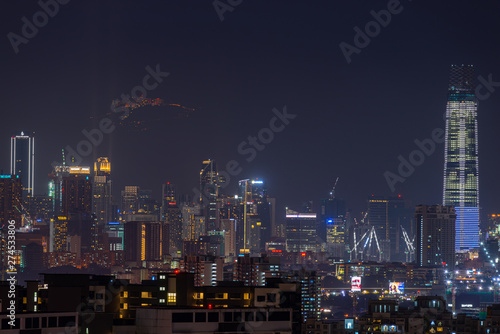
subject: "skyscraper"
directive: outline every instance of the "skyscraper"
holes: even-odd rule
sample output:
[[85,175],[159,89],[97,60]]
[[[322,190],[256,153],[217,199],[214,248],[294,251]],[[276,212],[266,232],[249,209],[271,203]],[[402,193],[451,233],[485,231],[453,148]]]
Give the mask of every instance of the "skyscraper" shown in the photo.
[[207,160],[202,162],[202,167],[200,173],[200,201],[204,206],[207,227],[206,227],[207,231],[216,229],[218,221],[218,210],[217,203],[219,192],[219,188],[221,185],[222,179],[218,173],[216,164],[214,160]]
[[111,182],[110,178],[111,168],[110,163],[106,157],[99,157],[94,164],[94,174],[92,190],[92,211],[95,213],[98,225],[103,226],[111,221],[111,203],[112,197],[111,190]]
[[474,79],[474,70],[472,65],[451,65],[446,114],[445,153],[443,193],[443,205],[449,205],[454,206],[457,214],[456,227],[455,250],[460,253],[479,246],[479,195],[478,172],[478,140],[477,117],[477,98],[475,94]]
[[21,135],[13,136],[11,138],[11,149],[10,172],[11,175],[20,175],[22,182],[23,192],[23,196],[29,195],[33,197],[34,191],[34,164],[35,160],[34,137],[26,135],[21,131]]
[[94,174],[92,186],[92,211],[95,215],[96,221],[96,231],[95,235],[96,237],[93,241],[93,247],[95,250],[104,248],[103,239],[103,230],[106,225],[107,224],[112,221],[112,191],[111,187],[112,185],[110,177],[111,171],[111,167],[110,163],[106,157],[99,157],[94,164]]
[[290,210],[286,210],[286,233],[287,251],[292,252],[296,252],[317,251],[317,244],[316,240],[317,234],[316,230],[317,224],[317,215],[314,213],[300,213]]
[[416,236],[415,240],[417,264],[421,266],[427,266],[444,265],[453,268],[455,263],[455,223],[456,215],[454,206],[447,206],[435,205],[431,206],[425,205],[420,205],[416,207],[415,217],[416,223]]

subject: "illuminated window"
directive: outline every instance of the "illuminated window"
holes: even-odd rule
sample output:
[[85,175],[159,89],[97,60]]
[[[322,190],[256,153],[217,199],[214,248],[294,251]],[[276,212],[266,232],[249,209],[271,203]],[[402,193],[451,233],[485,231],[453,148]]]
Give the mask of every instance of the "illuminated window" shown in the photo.
[[176,293],[168,293],[168,303],[176,303]]
[[161,291],[165,291],[165,287],[162,286],[158,289]]
[[128,298],[128,291],[123,291],[122,294],[123,299],[124,298]]
[[165,299],[159,299],[159,303],[165,303]]
[[141,291],[141,298],[152,298],[152,294],[151,292],[147,292],[143,291],[142,293]]
[[248,293],[244,293],[244,299],[248,299],[246,300],[250,299],[250,294]]

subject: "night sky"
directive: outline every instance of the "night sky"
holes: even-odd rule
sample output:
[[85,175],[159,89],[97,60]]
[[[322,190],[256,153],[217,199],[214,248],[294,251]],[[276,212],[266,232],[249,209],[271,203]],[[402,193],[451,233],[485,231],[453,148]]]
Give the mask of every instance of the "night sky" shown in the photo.
[[[266,181],[270,195],[278,198],[280,205],[298,209],[305,200],[316,200],[327,195],[336,177],[340,177],[337,194],[346,199],[349,207],[357,211],[365,209],[367,196],[392,194],[383,175],[385,171],[397,172],[399,154],[406,158],[416,147],[413,140],[430,138],[433,128],[444,128],[443,114],[446,106],[449,68],[451,64],[474,64],[477,74],[500,82],[500,1],[401,1],[399,14],[393,14],[389,23],[348,64],[339,46],[342,41],[354,45],[355,25],[364,30],[365,24],[374,20],[369,11],[387,10],[388,1],[270,1],[244,0],[220,20],[212,1],[187,1],[73,0],[59,8],[59,12],[15,53],[7,35],[11,32],[21,35],[24,15],[32,22],[34,13],[42,10],[36,1],[17,1],[4,4],[0,26],[4,36],[0,45],[3,92],[1,101],[0,146],[0,168],[9,171],[10,136],[23,131],[34,131],[36,138],[36,193],[46,193],[51,162],[61,160],[60,149],[68,145],[74,148],[84,137],[81,130],[95,128],[110,110],[111,101],[141,85],[148,66],[170,73],[147,97],[164,99],[167,104],[178,104],[196,110],[182,113],[175,107],[147,107],[135,110],[127,121],[144,121],[147,131],[138,131],[130,126],[117,124],[118,117],[113,115],[116,127],[85,160],[84,165],[91,165],[97,156],[111,157],[115,195],[126,185],[137,185],[150,190],[159,198],[162,183],[168,180],[176,184],[180,192],[190,193],[197,184],[201,161],[214,158],[222,171],[229,160],[239,161],[243,171],[228,184],[227,193],[234,193],[238,178],[259,177]],[[500,92],[500,87],[479,105],[480,202],[484,213],[498,212],[500,203],[499,150]],[[443,148],[442,143],[395,191],[416,203],[438,204],[442,202]],[[269,125],[275,108],[281,111],[285,105],[289,114],[298,115],[249,163],[238,151],[239,144]]]

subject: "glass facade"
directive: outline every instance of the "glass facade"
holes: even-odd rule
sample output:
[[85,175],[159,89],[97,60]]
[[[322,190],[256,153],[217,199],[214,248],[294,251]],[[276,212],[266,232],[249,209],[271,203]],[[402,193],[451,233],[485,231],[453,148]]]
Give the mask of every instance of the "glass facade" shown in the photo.
[[446,116],[445,151],[443,204],[454,206],[457,214],[455,248],[456,252],[464,252],[470,249],[479,247],[479,198],[478,175],[478,143],[477,120],[477,98],[474,91],[474,68],[470,65],[452,65],[451,69]]

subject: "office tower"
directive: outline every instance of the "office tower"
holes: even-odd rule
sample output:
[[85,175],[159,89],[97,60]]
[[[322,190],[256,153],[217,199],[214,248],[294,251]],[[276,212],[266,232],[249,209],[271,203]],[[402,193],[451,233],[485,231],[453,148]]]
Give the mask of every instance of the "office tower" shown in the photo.
[[221,230],[224,234],[224,256],[227,258],[237,256],[238,252],[237,253],[236,238],[236,220],[231,218],[232,219],[221,219]]
[[254,257],[247,254],[243,256],[238,256],[234,265],[233,276],[234,281],[242,282],[246,286],[264,286],[266,283],[266,278],[278,278],[280,275],[280,257]]
[[[92,211],[95,215],[96,220],[97,236],[102,236],[104,226],[113,220],[111,219],[112,213],[112,186],[110,177],[111,169],[111,165],[107,157],[99,157],[94,164],[94,172],[92,188]],[[95,242],[94,249],[102,249],[102,237],[98,237],[98,239],[93,241]]]
[[177,251],[182,249],[182,215],[181,211],[177,202],[175,188],[171,182],[168,182],[162,185],[161,220],[166,222],[169,226],[170,240],[171,243],[170,246],[173,250]]
[[10,220],[15,220],[16,224],[16,227],[20,227],[22,222],[21,210],[22,200],[22,183],[21,178],[17,175],[0,175],[0,225],[7,227]]
[[317,217],[315,213],[301,213],[291,210],[287,210],[286,215],[286,232],[285,230],[287,245],[287,252],[298,252],[315,251],[317,250],[316,229],[317,223],[316,219]]
[[4,279],[8,278],[3,276],[8,267],[8,233],[9,221],[14,220],[16,228],[22,226],[21,213],[19,209],[22,201],[22,185],[20,175],[0,175],[0,227],[0,252],[0,271],[2,275],[0,279],[4,280]]
[[121,191],[121,214],[134,214],[138,212],[139,204],[139,186],[125,186],[125,189]]
[[455,263],[455,222],[457,217],[454,206],[431,205],[420,205],[416,207],[415,217],[416,227],[415,249],[416,251],[417,265],[424,266],[445,265],[453,268]]
[[[202,209],[200,204],[188,203],[183,203],[181,207],[182,221],[182,240],[193,241],[198,240],[201,236],[206,234],[206,224],[205,217],[202,213]],[[171,246],[173,243],[171,241]]]
[[63,191],[62,193],[63,185],[63,177],[69,176],[71,167],[63,165],[61,166],[54,166],[51,174],[49,174],[49,196],[52,200],[53,208],[53,213],[55,216],[62,215],[63,210],[62,203]]
[[328,198],[321,200],[320,211],[320,215],[318,223],[318,236],[323,242],[327,240],[327,229],[330,224],[331,226],[331,221],[334,221],[337,225],[345,221],[346,217],[346,205],[344,200],[337,197],[335,191],[338,180],[338,177],[330,193]]
[[403,230],[408,234],[411,240],[413,235],[412,218],[412,211],[406,201],[400,195],[395,197],[371,196],[368,201],[368,221],[369,225],[374,227],[380,247],[382,253],[381,256],[382,261],[405,261],[404,254],[406,247]]
[[26,135],[21,131],[21,135],[13,136],[11,138],[11,149],[10,172],[11,175],[19,175],[22,181],[23,198],[28,195],[33,196],[34,194],[34,172],[35,154],[34,137]]
[[52,217],[53,219],[53,206],[52,197],[45,195],[36,195],[29,198],[28,205],[27,209],[31,218],[35,225],[41,222],[49,222]]
[[240,205],[238,224],[240,227],[238,232],[238,236],[240,251],[242,248],[244,253],[253,252],[258,252],[265,249],[265,243],[271,238],[271,232],[272,216],[271,218],[272,209],[268,198],[266,189],[262,180],[254,179],[239,180],[239,190],[238,197]]
[[326,241],[327,249],[330,255],[334,257],[343,259],[346,254],[346,225],[344,219],[338,218],[331,218],[326,220],[326,226],[327,231]]
[[92,214],[92,185],[90,171],[90,167],[76,167],[70,167],[69,175],[63,177],[62,186],[62,216],[60,221],[67,221],[67,237],[76,236],[81,237],[81,252],[87,252],[92,249],[93,241],[97,238],[97,234],[94,217]]
[[168,250],[168,227],[164,222],[152,221],[127,221],[124,226],[124,236],[125,260],[134,262],[149,261],[160,261],[166,257]]
[[218,173],[215,161],[211,160],[203,161],[200,173],[200,203],[203,203],[206,220],[207,230],[216,230],[218,221],[218,204],[219,189],[223,181],[224,181]]
[[148,189],[139,189],[138,192],[138,212],[140,213],[151,214],[157,215],[159,220],[161,213],[161,206],[156,200],[152,198],[152,190]]
[[477,98],[475,94],[474,77],[474,70],[472,65],[451,65],[446,112],[445,150],[443,197],[443,205],[454,205],[457,216],[456,225],[455,251],[460,252],[465,252],[470,249],[479,247],[479,194],[478,171],[478,138],[477,115]]

